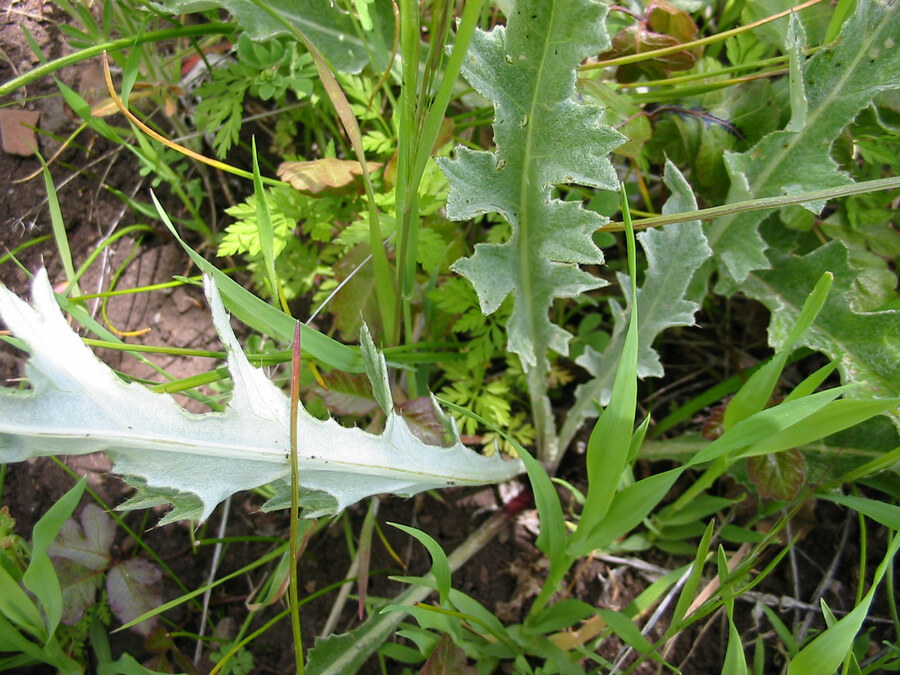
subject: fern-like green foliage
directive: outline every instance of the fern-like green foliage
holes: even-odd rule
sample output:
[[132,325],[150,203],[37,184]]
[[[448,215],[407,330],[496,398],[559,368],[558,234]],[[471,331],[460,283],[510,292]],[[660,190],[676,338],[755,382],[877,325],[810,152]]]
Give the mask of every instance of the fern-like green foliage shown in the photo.
[[195,94],[199,101],[194,111],[198,127],[205,132],[214,134],[212,144],[218,157],[223,158],[238,140],[243,119],[243,101],[257,74],[250,68],[241,64],[235,64],[230,67],[217,70],[210,80],[202,84],[196,89]]
[[264,45],[252,42],[245,34],[241,34],[236,51],[237,61],[227,62],[223,67],[212,69],[209,80],[202,83],[194,92],[198,102],[194,110],[198,127],[213,136],[212,145],[218,157],[224,158],[232,146],[238,142],[243,121],[243,101],[248,94],[267,100],[275,100],[280,106],[287,102],[286,96],[290,91],[298,100],[310,96],[314,89],[315,70],[311,56],[294,43],[286,45],[276,40]]
[[467,219],[491,212],[500,212],[513,227],[509,242],[477,245],[473,256],[457,261],[452,267],[474,285],[483,313],[493,313],[511,293],[515,302],[508,324],[508,349],[520,357],[528,374],[536,420],[544,453],[551,452],[555,436],[544,379],[549,370],[548,349],[566,355],[571,334],[551,322],[547,314],[554,299],[574,297],[603,284],[577,265],[603,263],[604,257],[592,240],[593,233],[605,220],[574,202],[563,202],[553,197],[554,186],[568,183],[615,190],[618,182],[608,155],[624,138],[600,121],[601,109],[575,101],[575,69],[586,58],[608,49],[609,40],[604,23],[606,6],[587,0],[517,1],[505,27],[499,25],[489,33],[476,31],[463,71],[464,78],[495,105],[494,152],[458,148],[455,160],[438,160],[452,184],[446,212],[451,219]]

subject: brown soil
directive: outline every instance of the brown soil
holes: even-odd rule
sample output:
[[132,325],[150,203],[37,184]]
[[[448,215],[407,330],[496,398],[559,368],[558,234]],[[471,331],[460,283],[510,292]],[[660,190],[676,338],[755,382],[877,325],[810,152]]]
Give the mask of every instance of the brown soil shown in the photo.
[[[85,132],[52,168],[76,268],[117,229],[138,221],[106,187],[143,199],[148,187],[127,155]],[[408,566],[404,571],[379,542],[374,546],[369,594],[374,597],[393,597],[404,587],[387,579],[391,574],[422,574],[430,563],[424,549],[385,523],[410,523],[433,535],[449,553],[502,503],[495,487],[478,491],[452,490],[411,500],[385,499],[378,518],[387,540]],[[453,577],[454,587],[474,597],[506,622],[521,620],[547,569],[534,545],[533,512],[527,510]],[[818,505],[815,528],[795,549],[798,579],[793,581],[789,563],[757,590],[816,605],[814,593],[838,550],[842,556],[824,597],[834,611],[852,608],[858,556],[854,537],[840,547],[846,516],[836,508]],[[150,327],[148,334],[127,340],[141,343],[210,349],[219,348],[202,294],[196,289],[180,289],[117,297],[107,304],[107,324],[126,332]],[[104,250],[80,282],[84,293],[104,291],[117,270],[133,255],[116,287],[127,288],[171,280],[173,275],[194,274],[188,258],[166,233],[136,239],[125,237]],[[0,153],[0,255],[52,232],[46,190],[40,177],[21,183],[15,182],[41,168],[37,159]],[[162,592],[167,600],[183,593],[173,577],[190,590],[204,585],[212,563],[213,545],[193,546],[191,533],[184,523],[155,529],[159,513],[127,512],[123,519],[170,567],[174,576],[165,576]],[[65,18],[54,5],[30,0],[10,3],[0,18],[0,82],[35,66],[20,29],[26,25],[49,59],[60,54],[61,43],[56,21]],[[17,521],[17,533],[27,538],[36,520],[73,484],[73,478],[50,459],[5,466],[1,484],[2,502]],[[300,575],[305,593],[312,594],[342,580],[350,564],[344,532],[357,533],[365,508],[358,505],[326,526],[312,539],[302,559]],[[575,596],[597,606],[622,608],[650,583],[633,563],[592,560],[569,579]],[[686,674],[719,672],[728,628],[721,614],[680,636],[667,658]],[[211,601],[211,622],[224,633],[242,624],[247,616],[245,602],[273,567],[269,565],[216,588]],[[258,514],[259,498],[244,493],[231,500],[226,536],[287,536],[287,514]],[[5,104],[42,112],[40,128],[63,138],[75,128],[51,80],[34,84]],[[283,621],[251,643],[257,673],[293,673],[290,626]],[[115,507],[130,490],[106,471],[108,464],[102,456],[70,458],[64,463],[77,474],[88,474],[91,486],[105,503]],[[16,255],[23,269],[33,272],[44,264],[56,284],[65,278],[53,237]],[[245,566],[273,548],[271,541],[225,546],[218,578]],[[336,593],[331,591],[302,607],[303,633],[308,648],[325,623]],[[110,350],[100,355],[114,367],[132,376],[159,380],[159,375],[132,358]],[[208,359],[154,358],[175,378],[209,369]],[[166,615],[171,631],[197,631],[200,613],[196,606],[186,605]],[[29,280],[22,269],[8,261],[0,265],[0,283],[27,297]],[[115,655],[126,651],[142,661],[151,657],[137,637],[125,631],[112,636]],[[771,627],[756,618],[751,603],[737,603],[748,641],[761,633],[771,637]],[[21,355],[6,347],[0,353],[0,375],[5,379],[20,375]],[[581,459],[573,455],[560,470],[566,479],[584,488],[585,480]],[[146,555],[121,532],[115,550],[117,556]],[[653,552],[647,561],[670,570],[688,560]],[[214,538],[222,515],[221,508],[192,538]],[[338,632],[359,625],[353,601],[343,612]],[[76,87],[84,66],[59,72],[62,81]],[[280,604],[259,614],[251,628],[258,628],[283,609]],[[879,561],[885,543],[872,536],[870,560]],[[178,637],[175,642],[185,654],[194,655],[194,641]],[[771,653],[767,672],[778,672],[780,655]],[[601,655],[613,661],[619,649],[607,644]],[[97,300],[87,305],[97,319],[103,321]],[[381,673],[374,659],[360,672]],[[388,662],[388,672],[402,672],[402,666]],[[210,661],[198,663],[199,672],[209,672]],[[42,148],[48,157],[55,149],[50,141]],[[636,672],[656,672],[656,667],[646,664]],[[796,619],[787,612],[780,614],[788,625]]]

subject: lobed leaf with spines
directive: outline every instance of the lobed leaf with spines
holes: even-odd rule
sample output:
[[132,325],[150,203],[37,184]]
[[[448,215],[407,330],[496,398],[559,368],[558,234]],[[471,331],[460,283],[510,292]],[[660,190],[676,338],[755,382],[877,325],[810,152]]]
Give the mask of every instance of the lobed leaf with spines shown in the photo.
[[[831,157],[831,147],[842,131],[880,92],[900,87],[900,50],[897,45],[900,32],[900,3],[884,0],[863,0],[847,20],[837,41],[821,49],[801,67],[797,65],[795,71],[802,74],[802,80],[792,80],[792,118],[787,128],[767,135],[746,152],[726,155],[726,163],[732,180],[728,202],[809,192],[845,185],[853,181]],[[742,282],[753,269],[768,269],[772,266],[765,254],[767,245],[759,232],[759,224],[773,211],[764,209],[718,218],[708,229],[709,243],[730,278]],[[798,58],[800,32],[796,23],[788,38],[788,49]],[[824,207],[824,202],[804,205],[817,215]]]
[[[289,503],[290,406],[287,396],[258,369],[251,366],[236,340],[216,286],[207,278],[205,287],[215,326],[226,349],[233,386],[232,399],[223,413],[190,414],[168,395],[154,393],[139,383],[126,383],[95,357],[68,325],[58,307],[45,270],[35,276],[32,307],[6,289],[0,287],[0,316],[16,337],[32,352],[25,370],[31,389],[22,391],[0,388],[0,463],[22,461],[36,456],[104,451],[114,460],[114,469],[140,489],[125,507],[140,508],[171,502],[175,507],[162,522],[188,518],[205,520],[219,502],[238,491],[275,483],[277,493],[267,508],[278,508]],[[410,495],[432,488],[505,481],[520,472],[521,463],[483,456],[461,445],[457,436],[450,447],[431,446],[420,441],[393,409],[383,356],[376,352],[365,330],[363,356],[378,399],[387,414],[385,429],[380,436],[314,418],[300,406],[298,428],[301,496],[308,516],[336,513],[364,497],[379,493]]]
[[458,260],[452,268],[473,283],[483,314],[495,312],[507,296],[514,295],[514,307],[507,325],[508,349],[519,356],[529,376],[532,403],[545,454],[554,443],[555,433],[543,382],[549,369],[548,349],[567,356],[571,333],[551,322],[548,313],[555,299],[575,297],[604,283],[578,266],[584,264],[601,264],[605,259],[591,237],[605,219],[574,202],[565,202],[552,196],[555,185],[573,184],[615,190],[619,182],[607,155],[625,139],[617,131],[601,123],[601,109],[575,100],[576,67],[585,59],[607,49],[610,43],[605,26],[606,6],[589,0],[520,0],[513,5],[506,26],[497,26],[490,32],[476,31],[462,73],[471,85],[494,103],[494,151],[475,151],[459,147],[453,160],[438,160],[452,185],[446,210],[450,219],[463,220],[494,211],[502,214],[511,225],[511,237],[504,243],[478,243],[472,256]]

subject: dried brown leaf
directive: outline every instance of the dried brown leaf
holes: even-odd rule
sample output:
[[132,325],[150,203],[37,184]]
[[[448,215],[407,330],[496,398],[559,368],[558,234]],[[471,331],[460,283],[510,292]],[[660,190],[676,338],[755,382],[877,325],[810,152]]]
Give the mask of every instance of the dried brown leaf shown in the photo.
[[[349,187],[358,189],[358,182],[363,173],[361,163],[355,160],[345,160],[334,158],[325,158],[316,160],[301,162],[292,161],[281,163],[277,170],[277,176],[299,191],[313,196],[325,192],[342,192]],[[367,162],[367,166],[370,173],[381,167],[381,163]]]

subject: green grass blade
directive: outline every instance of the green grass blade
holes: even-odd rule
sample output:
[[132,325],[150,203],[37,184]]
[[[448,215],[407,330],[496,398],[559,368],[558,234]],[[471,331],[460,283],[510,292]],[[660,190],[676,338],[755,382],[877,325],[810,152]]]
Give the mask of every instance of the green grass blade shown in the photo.
[[637,526],[647,517],[666,495],[684,470],[683,466],[663,473],[653,475],[627,487],[615,495],[605,518],[581,541],[571,543],[566,551],[571,556],[578,557],[589,554],[593,550],[605,547]]
[[82,294],[75,279],[75,269],[64,222],[54,183],[48,167],[44,163],[43,168],[43,175],[46,188],[52,229],[58,252],[64,268],[69,285],[65,292],[77,295]]
[[65,522],[72,514],[79,503],[86,486],[86,479],[82,478],[79,482],[57,501],[34,526],[31,561],[23,576],[23,584],[38,598],[45,613],[47,634],[52,636],[59,623],[62,612],[63,598],[58,578],[47,552]]
[[[39,610],[22,589],[4,568],[0,566],[0,618],[5,618],[20,628],[26,631],[43,643],[47,640],[48,636]],[[18,631],[12,630],[9,634],[14,634]]]
[[835,359],[810,375],[794,388],[783,400],[788,401],[795,400],[814,393],[837,368],[838,364]]
[[768,404],[777,382],[795,344],[812,323],[824,304],[834,276],[827,272],[820,279],[804,304],[799,316],[784,345],[767,364],[753,374],[746,384],[741,388],[728,405],[722,425],[727,429],[744,419],[761,410]]
[[851,495],[820,493],[819,497],[850,508],[893,530],[900,530],[900,506],[895,505],[880,501]]
[[[261,252],[263,256],[267,276],[270,285],[273,299],[283,301],[280,284],[275,271],[274,232],[267,200],[260,174],[255,138],[251,139],[251,146],[254,192],[256,204],[256,222]],[[282,302],[282,310],[289,315],[285,302]]]
[[667,662],[657,653],[653,646],[641,632],[631,619],[622,612],[609,609],[600,609],[596,612],[606,623],[612,631],[627,644],[641,654],[663,665],[674,672],[678,672],[676,668]]
[[105,52],[115,52],[145,44],[180,38],[188,38],[198,36],[225,35],[233,33],[238,27],[233,23],[204,23],[165,29],[99,43],[43,64],[11,80],[0,85],[0,97],[7,96],[16,90],[68,66],[100,56]]
[[680,630],[680,624],[694,600],[702,576],[704,564],[709,553],[710,544],[716,520],[711,520],[699,542],[691,572],[681,592],[673,614],[668,635]]
[[788,428],[775,433],[747,448],[739,456],[748,457],[769,454],[796,447],[849,428],[874,416],[896,408],[900,403],[900,399],[839,399],[831,402]]
[[782,403],[775,407],[762,410],[738,423],[689,460],[688,464],[693,466],[713,460],[739,449],[761,441],[767,437],[788,428],[821,409],[839,396],[853,388],[852,385],[832,388],[794,401]]
[[585,504],[578,527],[572,538],[572,545],[579,545],[606,515],[618,487],[619,480],[629,458],[633,435],[637,398],[638,310],[637,305],[635,241],[626,192],[622,186],[622,206],[626,227],[632,306],[624,347],[613,386],[610,402],[598,420],[590,437],[587,452],[588,488]]
[[434,576],[442,607],[446,603],[451,587],[451,572],[447,556],[438,542],[425,532],[412,527],[397,523],[388,523],[413,537],[426,547],[432,559],[432,565],[431,572]]
[[788,675],[808,675],[812,673],[833,673],[841,664],[852,649],[854,640],[868,614],[877,587],[880,583],[900,546],[900,537],[895,532],[886,554],[877,569],[870,588],[860,603],[848,614],[824,631],[792,659],[788,668]]

